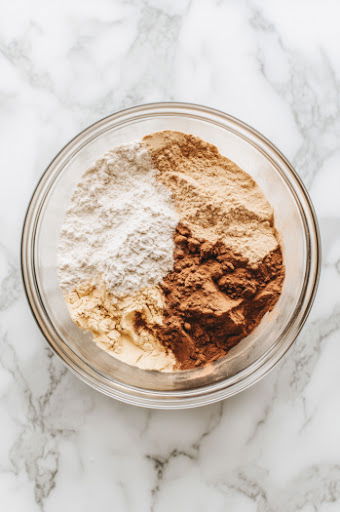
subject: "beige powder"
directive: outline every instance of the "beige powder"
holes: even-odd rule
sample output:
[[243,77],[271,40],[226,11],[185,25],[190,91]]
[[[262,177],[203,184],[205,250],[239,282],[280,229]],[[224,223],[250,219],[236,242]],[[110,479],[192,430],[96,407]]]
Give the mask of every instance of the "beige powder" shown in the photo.
[[162,323],[163,297],[161,290],[157,287],[149,287],[142,290],[133,295],[118,298],[108,293],[104,285],[98,286],[90,284],[85,284],[68,294],[65,298],[73,321],[79,327],[91,332],[94,340],[99,346],[125,363],[135,365],[143,369],[169,371],[173,369],[176,361],[172,352],[164,348],[152,333],[153,329]]
[[273,211],[261,190],[252,178],[234,163],[220,154],[216,147],[194,136],[174,131],[164,131],[148,135],[143,139],[151,151],[154,165],[159,171],[158,179],[172,191],[172,196],[181,218],[181,223],[187,225],[195,237],[213,242],[220,239],[236,253],[248,258],[251,263],[260,260],[279,246],[273,226]]

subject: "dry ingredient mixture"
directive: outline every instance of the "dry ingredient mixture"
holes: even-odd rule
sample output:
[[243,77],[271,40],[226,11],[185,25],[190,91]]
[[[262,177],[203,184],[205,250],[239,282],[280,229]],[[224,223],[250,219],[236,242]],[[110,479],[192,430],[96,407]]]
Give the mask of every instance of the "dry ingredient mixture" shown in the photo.
[[78,326],[91,332],[96,343],[118,359],[141,368],[168,371],[198,367],[220,358],[258,325],[265,313],[272,309],[280,296],[284,275],[281,249],[275,228],[272,208],[253,179],[235,164],[220,154],[216,147],[194,136],[178,132],[164,131],[146,136],[142,141],[117,147],[107,153],[86,172],[74,191],[60,235],[59,252],[59,272],[60,282],[72,319]]

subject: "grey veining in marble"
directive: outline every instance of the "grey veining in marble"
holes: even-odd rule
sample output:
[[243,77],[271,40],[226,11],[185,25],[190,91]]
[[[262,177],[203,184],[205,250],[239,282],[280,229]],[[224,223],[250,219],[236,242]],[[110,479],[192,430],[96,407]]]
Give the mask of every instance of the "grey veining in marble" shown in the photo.
[[[2,3],[0,22],[1,231],[0,250],[0,501],[4,511],[138,511],[336,512],[340,510],[340,151],[340,57],[339,30],[340,4],[335,0],[308,0],[277,2],[269,0],[71,0],[64,2],[14,0]],[[88,124],[122,107],[158,100],[175,100],[201,103],[224,110],[256,127],[275,143],[293,163],[309,189],[319,218],[323,245],[323,266],[318,296],[308,321],[292,350],[272,373],[252,388],[224,402],[189,411],[152,411],[126,406],[102,396],[78,381],[49,351],[33,319],[24,296],[19,269],[20,231],[27,203],[40,174],[61,146]]]

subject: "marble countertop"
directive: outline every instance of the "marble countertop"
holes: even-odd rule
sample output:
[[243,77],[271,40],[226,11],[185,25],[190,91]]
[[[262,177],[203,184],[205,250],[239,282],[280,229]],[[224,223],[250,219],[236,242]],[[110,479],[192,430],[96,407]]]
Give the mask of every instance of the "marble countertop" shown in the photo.
[[[7,512],[102,511],[134,511],[339,512],[340,506],[340,178],[340,85],[339,2],[328,0],[273,1],[269,0],[72,0],[60,2],[13,0],[3,3],[0,24],[1,197],[0,280],[0,492],[2,509]],[[312,195],[319,219],[323,245],[323,267],[317,298],[308,322],[292,350],[269,375],[252,388],[224,402],[189,411],[152,411],[121,404],[97,393],[78,380],[50,352],[31,315],[22,288],[19,265],[20,232],[27,204],[37,181],[48,162],[71,137],[97,119],[123,107],[158,100],[175,100],[202,103],[225,111],[254,126],[274,142],[294,164]]]

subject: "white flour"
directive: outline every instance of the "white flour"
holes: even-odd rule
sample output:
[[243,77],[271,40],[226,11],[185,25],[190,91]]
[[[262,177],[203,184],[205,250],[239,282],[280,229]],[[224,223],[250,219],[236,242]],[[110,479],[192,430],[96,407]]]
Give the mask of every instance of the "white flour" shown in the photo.
[[157,172],[152,166],[150,155],[145,147],[140,143],[136,142],[119,146],[108,152],[85,173],[75,189],[61,230],[58,251],[58,263],[60,283],[64,291],[69,291],[84,282],[99,280],[103,280],[108,290],[118,296],[124,296],[146,286],[158,283],[173,267],[173,232],[178,220],[178,216],[170,202],[170,196],[166,188],[157,182],[155,177]]

